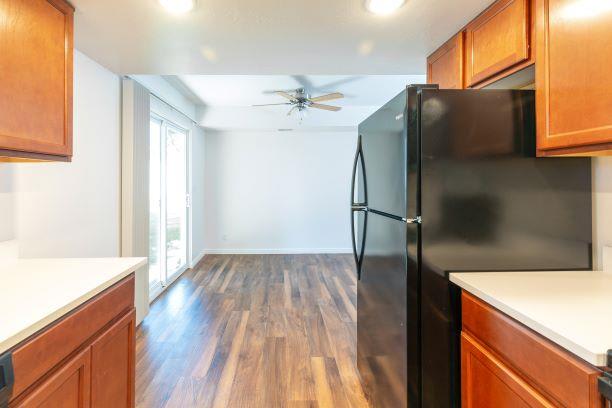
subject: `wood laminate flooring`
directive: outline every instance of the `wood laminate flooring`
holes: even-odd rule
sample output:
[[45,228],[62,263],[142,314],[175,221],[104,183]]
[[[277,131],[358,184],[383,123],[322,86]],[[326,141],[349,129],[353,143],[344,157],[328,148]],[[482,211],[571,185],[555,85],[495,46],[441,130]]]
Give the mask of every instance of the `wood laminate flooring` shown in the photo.
[[152,305],[150,313],[137,331],[136,394],[136,407],[209,407],[264,408],[283,407],[296,408],[317,407],[321,408],[368,407],[360,381],[356,365],[356,279],[351,255],[207,255],[197,268],[188,271]]

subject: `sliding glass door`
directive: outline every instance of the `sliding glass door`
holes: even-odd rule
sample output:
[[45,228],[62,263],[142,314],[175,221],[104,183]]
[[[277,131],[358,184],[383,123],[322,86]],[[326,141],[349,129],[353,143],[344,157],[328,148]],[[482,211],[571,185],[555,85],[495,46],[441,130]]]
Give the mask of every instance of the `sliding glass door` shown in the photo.
[[187,263],[187,187],[187,132],[176,128],[166,125],[166,153],[165,162],[166,184],[166,220],[165,224],[166,234],[166,269],[168,279],[172,279],[176,274],[185,270]]
[[188,135],[187,131],[163,119],[153,116],[150,125],[150,194],[149,271],[150,297],[154,298],[181,273],[187,269],[188,225],[188,203],[189,199],[187,174],[188,164]]

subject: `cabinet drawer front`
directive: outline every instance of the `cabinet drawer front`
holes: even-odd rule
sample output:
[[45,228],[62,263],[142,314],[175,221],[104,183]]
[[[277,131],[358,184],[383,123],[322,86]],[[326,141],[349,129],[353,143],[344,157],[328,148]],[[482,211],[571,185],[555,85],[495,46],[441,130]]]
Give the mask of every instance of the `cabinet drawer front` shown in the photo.
[[538,149],[573,148],[612,142],[612,76],[609,71],[612,66],[612,13],[606,1],[587,2],[578,0],[536,0],[536,48],[537,54],[536,79],[537,95],[536,99],[538,144]]
[[496,353],[510,367],[543,394],[565,406],[578,408],[582,407],[597,406],[598,398],[596,383],[599,371],[568,353],[489,305],[464,292],[462,296],[462,310],[463,330]]
[[461,342],[462,392],[462,407],[466,408],[491,407],[501,408],[522,407],[553,407],[553,405],[477,342],[468,335],[462,332]]
[[530,20],[529,0],[503,0],[496,3],[473,21],[466,28],[466,53],[467,85],[472,86],[513,66],[529,59],[529,42]]
[[2,0],[0,4],[0,15],[5,17],[6,24],[0,24],[0,70],[2,74],[2,85],[0,89],[0,149],[7,150],[61,156],[72,156],[72,146],[73,24],[73,9],[65,0]]
[[13,352],[14,378],[13,396],[17,397],[22,392],[76,350],[111,321],[132,308],[134,303],[134,276],[133,274],[123,280],[75,310],[59,321],[16,348]]

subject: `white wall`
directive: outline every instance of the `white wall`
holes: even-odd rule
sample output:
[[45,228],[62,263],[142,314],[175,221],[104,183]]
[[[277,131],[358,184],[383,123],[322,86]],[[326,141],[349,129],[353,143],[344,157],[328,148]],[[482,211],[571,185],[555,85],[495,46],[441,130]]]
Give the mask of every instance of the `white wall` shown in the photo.
[[603,246],[612,246],[612,157],[602,157],[593,159],[593,223],[594,253],[595,269],[603,269]]
[[20,246],[20,257],[92,257],[119,256],[120,245],[120,78],[76,50],[74,57],[74,154],[72,163],[27,163],[11,164],[13,171],[15,234]]
[[285,253],[351,252],[349,209],[351,175],[357,132],[255,132],[206,132],[205,170],[205,240],[208,252]]
[[14,170],[14,165],[0,162],[0,242],[11,240],[15,237],[14,226],[15,222],[14,197],[14,178],[13,174]]

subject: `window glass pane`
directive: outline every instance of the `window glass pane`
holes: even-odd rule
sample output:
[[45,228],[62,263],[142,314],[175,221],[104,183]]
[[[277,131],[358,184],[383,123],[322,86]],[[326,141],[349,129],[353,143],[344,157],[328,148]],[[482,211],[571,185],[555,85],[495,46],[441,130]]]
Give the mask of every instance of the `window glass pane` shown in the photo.
[[185,132],[168,126],[166,138],[166,244],[167,252],[166,256],[167,276],[171,276],[185,266],[187,258],[187,209],[186,205],[187,189],[187,136]]

